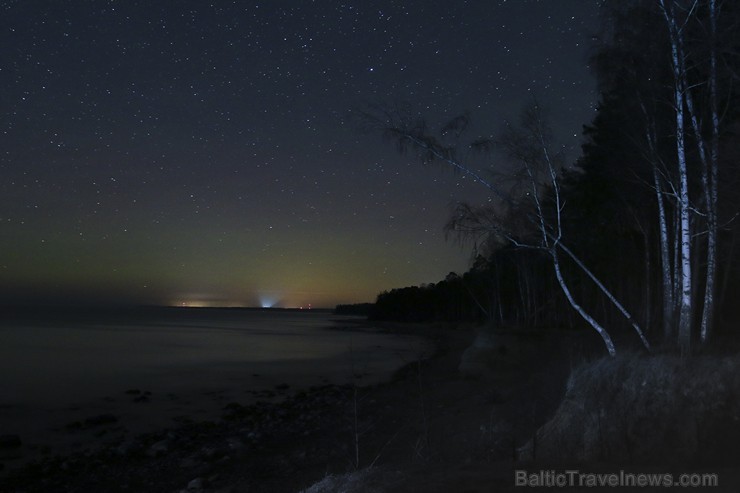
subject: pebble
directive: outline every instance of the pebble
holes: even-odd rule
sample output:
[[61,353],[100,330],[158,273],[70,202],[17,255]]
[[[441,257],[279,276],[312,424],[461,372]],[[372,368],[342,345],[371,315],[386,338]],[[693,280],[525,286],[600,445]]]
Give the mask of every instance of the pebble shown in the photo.
[[169,441],[166,439],[155,443],[148,449],[147,454],[151,457],[156,457],[160,456],[165,455],[169,452]]
[[204,482],[202,478],[195,478],[189,482],[187,486],[187,490],[191,491],[194,490],[199,490],[203,488]]
[[179,468],[184,469],[190,470],[196,468],[202,464],[200,460],[193,456],[189,456],[179,461]]
[[[234,462],[250,451],[259,451],[276,433],[280,436],[287,434],[300,437],[302,433],[309,434],[312,424],[323,416],[328,408],[332,409],[347,400],[347,388],[335,386],[319,386],[308,392],[302,392],[279,403],[260,401],[248,404],[231,403],[224,406],[222,420],[211,422],[181,422],[178,428],[139,437],[118,438],[103,449],[104,455],[97,457],[83,457],[77,453],[54,464],[54,469],[48,472],[49,476],[68,476],[77,472],[81,464],[89,464],[95,459],[101,461],[92,474],[104,476],[112,474],[104,468],[110,460],[114,464],[120,464],[128,458],[143,454],[153,459],[147,467],[174,467],[194,478],[179,493],[203,493],[212,491],[211,486],[220,483],[209,475],[219,468],[221,464]],[[94,428],[101,431],[110,429],[105,424],[118,422],[118,418],[111,414],[103,414],[74,423],[80,429]],[[20,450],[20,438],[16,435],[0,435],[0,448],[13,446]],[[147,391],[132,389],[127,393],[132,397],[152,394]],[[296,452],[299,462],[305,461],[309,455],[305,450]],[[159,478],[152,478],[155,484]]]
[[238,438],[232,437],[227,439],[227,444],[229,449],[234,450],[241,450],[245,448],[246,447],[244,443],[240,440]]

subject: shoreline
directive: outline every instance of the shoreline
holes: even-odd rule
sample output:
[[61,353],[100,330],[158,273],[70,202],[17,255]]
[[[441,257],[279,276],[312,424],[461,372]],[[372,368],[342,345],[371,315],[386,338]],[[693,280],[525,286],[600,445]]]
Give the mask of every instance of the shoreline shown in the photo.
[[[526,337],[526,342],[538,341],[539,346],[522,351],[509,339],[506,346],[519,355],[507,360],[505,353],[489,375],[465,377],[458,371],[463,354],[477,336],[475,328],[446,329],[429,327],[426,333],[435,342],[437,350],[429,358],[412,361],[395,371],[390,379],[378,384],[320,385],[303,390],[286,389],[278,403],[262,398],[251,404],[231,402],[223,406],[219,420],[191,421],[109,445],[97,452],[89,451],[47,460],[0,479],[0,491],[11,493],[71,492],[76,491],[182,493],[325,493],[342,491],[356,493],[386,493],[466,491],[470,493],[515,492],[521,489],[514,484],[515,471],[570,470],[610,473],[621,470],[639,473],[695,471],[679,464],[624,464],[556,462],[529,459],[521,455],[535,434],[550,419],[561,404],[572,362],[558,352],[551,339]],[[735,491],[740,479],[734,468],[723,466],[709,472],[718,472],[722,481],[713,491]],[[422,327],[406,327],[417,333]]]
[[[12,455],[9,459],[0,458],[6,469],[34,457],[40,449],[54,453],[68,453],[79,447],[84,433],[74,436],[67,429],[86,430],[85,422],[101,415],[113,414],[128,433],[149,432],[172,424],[171,418],[186,415],[194,419],[218,419],[223,406],[231,401],[252,402],[256,400],[255,391],[280,394],[281,398],[297,389],[326,384],[343,384],[361,376],[365,381],[376,382],[388,378],[419,345],[410,339],[406,342],[371,328],[360,330],[361,325],[348,323],[349,317],[332,317],[320,313],[316,327],[279,330],[273,338],[266,330],[257,330],[253,337],[248,330],[244,339],[231,329],[245,322],[228,318],[225,331],[215,331],[215,338],[227,331],[228,340],[256,348],[256,359],[248,355],[255,352],[248,347],[247,356],[237,347],[226,347],[222,339],[216,339],[220,346],[206,347],[207,351],[186,353],[189,344],[199,344],[201,336],[208,344],[214,340],[205,331],[193,333],[193,318],[179,319],[174,323],[184,323],[184,336],[174,339],[174,350],[186,355],[157,357],[157,351],[170,351],[162,343],[169,335],[171,320],[148,322],[142,327],[140,313],[129,314],[120,322],[124,330],[112,340],[127,343],[126,351],[146,352],[143,366],[139,364],[140,358],[121,364],[127,359],[116,354],[113,368],[101,367],[111,361],[98,357],[94,365],[66,367],[67,359],[73,366],[76,355],[88,358],[80,349],[63,341],[71,334],[77,338],[103,333],[97,340],[107,336],[108,325],[98,330],[97,318],[73,311],[74,317],[62,320],[60,328],[36,328],[36,321],[25,319],[16,329],[12,322],[8,327],[20,334],[31,328],[29,342],[21,338],[16,350],[3,364],[5,393],[0,401],[0,436],[11,434],[19,436],[23,443],[21,461]],[[20,359],[21,349],[43,337],[51,339],[44,346],[53,347],[58,341],[64,345],[57,353],[69,351],[70,356],[55,360],[55,364],[43,363],[45,352],[32,364],[24,366]],[[154,328],[152,337],[140,339],[150,326]],[[337,324],[342,325],[344,335],[335,337]],[[86,344],[81,348],[88,353],[97,346]],[[13,332],[6,332],[11,343],[8,347],[13,348]],[[187,359],[191,353],[202,359]],[[86,325],[77,327],[84,316]],[[166,327],[162,335],[160,326]]]
[[417,491],[434,492],[457,491],[460,478],[475,478],[468,491],[489,491],[492,484],[510,486],[512,447],[523,445],[540,423],[521,411],[522,403],[551,386],[563,384],[549,369],[532,382],[531,372],[520,367],[501,370],[496,378],[465,378],[458,371],[462,353],[471,345],[477,331],[469,327],[462,328],[385,325],[382,329],[369,322],[363,330],[401,330],[399,335],[422,334],[435,343],[435,351],[427,358],[406,362],[385,381],[365,386],[360,379],[349,385],[322,385],[284,395],[277,403],[259,399],[250,405],[232,401],[224,406],[219,420],[182,422],[177,426],[108,444],[100,450],[50,458],[3,478],[0,482],[0,490],[15,493],[82,491],[139,492],[264,493],[338,491],[346,486],[322,488],[321,481],[361,481],[369,487],[357,491]]
[[[19,434],[21,446],[8,451],[0,451],[0,486],[7,480],[16,487],[27,482],[29,478],[22,479],[25,469],[37,471],[39,467],[45,471],[42,476],[55,476],[55,465],[64,465],[65,476],[71,464],[93,456],[127,455],[153,445],[148,438],[191,433],[190,429],[205,425],[218,427],[220,422],[232,420],[243,414],[284,414],[285,410],[299,405],[296,400],[322,401],[346,394],[350,385],[339,380],[353,381],[357,385],[377,385],[392,380],[404,363],[376,374],[369,374],[358,368],[357,373],[340,378],[321,377],[309,379],[302,375],[290,376],[288,371],[278,378],[269,371],[252,374],[252,380],[262,380],[261,386],[246,388],[233,382],[220,384],[221,390],[193,392],[189,395],[159,390],[154,391],[151,387],[130,387],[114,395],[99,396],[63,409],[49,410],[45,415],[53,415],[54,422],[45,424],[46,432]],[[364,320],[355,321],[344,317],[331,318],[332,324],[320,330],[347,331],[400,336],[424,336],[424,340],[432,341],[422,333],[401,333],[384,330]],[[173,417],[173,410],[179,406],[183,410]],[[132,417],[135,411],[143,412],[144,416]],[[27,413],[23,408],[17,407],[17,413]],[[43,411],[34,410],[35,414],[43,416]],[[5,413],[9,412],[13,406],[6,406]]]

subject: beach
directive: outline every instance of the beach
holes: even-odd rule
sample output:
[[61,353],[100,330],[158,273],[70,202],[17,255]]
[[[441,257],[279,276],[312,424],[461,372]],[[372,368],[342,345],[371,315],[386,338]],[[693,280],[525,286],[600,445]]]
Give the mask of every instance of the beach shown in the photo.
[[276,310],[179,310],[150,308],[134,310],[52,310],[41,314],[7,313],[0,330],[2,346],[0,362],[0,435],[18,436],[23,446],[3,455],[4,471],[47,456],[70,454],[94,448],[99,437],[125,439],[177,425],[183,421],[203,421],[219,419],[227,403],[277,402],[299,389],[363,381],[367,384],[387,379],[396,368],[430,350],[424,340],[415,336],[400,338],[358,329],[358,318],[333,316],[330,312],[301,313]]
[[[359,333],[382,334],[401,341],[418,336],[433,345],[434,351],[422,354],[378,381],[363,381],[361,373],[345,383],[321,383],[301,388],[279,383],[270,388],[251,390],[240,399],[234,399],[234,389],[207,398],[218,405],[218,416],[183,415],[178,421],[142,434],[127,431],[115,414],[95,414],[64,430],[79,439],[77,451],[58,455],[41,450],[41,460],[24,468],[5,471],[3,491],[153,491],[284,492],[304,490],[319,482],[346,477],[359,479],[371,489],[357,491],[456,491],[450,483],[470,478],[469,491],[489,491],[493,484],[510,484],[511,458],[516,446],[524,442],[541,417],[521,414],[521,401],[532,395],[558,394],[563,379],[550,370],[531,379],[532,372],[523,368],[504,368],[495,379],[463,377],[458,370],[461,355],[475,337],[475,329],[405,325],[376,327],[356,322],[347,326]],[[126,393],[127,406],[149,406],[159,397],[138,388]]]
[[[302,388],[278,383],[269,389],[253,390],[246,398],[220,401],[218,415],[205,419],[182,417],[180,421],[144,434],[123,433],[120,422],[103,417],[81,422],[78,431],[96,445],[70,454],[48,454],[38,463],[3,474],[0,492],[171,492],[184,493],[351,492],[510,492],[522,490],[515,482],[517,472],[557,471],[663,473],[670,470],[719,473],[722,483],[711,491],[735,491],[739,481],[733,464],[697,467],[694,463],[662,465],[659,457],[654,464],[577,462],[565,457],[533,458],[533,437],[560,407],[575,357],[563,348],[573,348],[582,335],[517,331],[496,333],[500,344],[476,368],[468,350],[479,337],[481,329],[463,326],[396,324],[371,325],[357,321],[344,328],[396,338],[420,337],[432,344],[434,351],[407,363],[376,382],[364,382],[359,377],[343,383],[322,383]],[[639,491],[673,491],[663,487]],[[132,402],[144,393],[130,393]],[[614,491],[608,488],[589,488],[595,491]],[[557,491],[583,491],[577,487]]]

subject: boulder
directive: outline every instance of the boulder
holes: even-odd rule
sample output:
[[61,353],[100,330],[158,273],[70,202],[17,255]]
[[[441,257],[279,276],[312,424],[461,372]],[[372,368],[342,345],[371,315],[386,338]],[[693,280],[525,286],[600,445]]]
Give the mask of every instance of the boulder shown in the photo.
[[147,454],[151,457],[156,457],[160,456],[165,455],[169,452],[170,445],[169,440],[165,439],[155,443],[147,450]]

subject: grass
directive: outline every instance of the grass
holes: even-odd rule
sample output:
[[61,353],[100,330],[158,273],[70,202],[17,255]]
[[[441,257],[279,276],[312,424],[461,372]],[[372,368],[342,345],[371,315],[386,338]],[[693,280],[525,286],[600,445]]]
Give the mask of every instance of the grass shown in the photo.
[[553,417],[537,433],[536,437],[522,449],[522,456],[534,459],[556,460],[565,458],[582,461],[606,461],[638,464],[662,462],[725,462],[740,459],[740,382],[740,356],[724,356],[706,355],[688,358],[665,354],[656,355],[624,354],[614,358],[606,357],[582,365],[573,371],[568,381],[565,398]]

